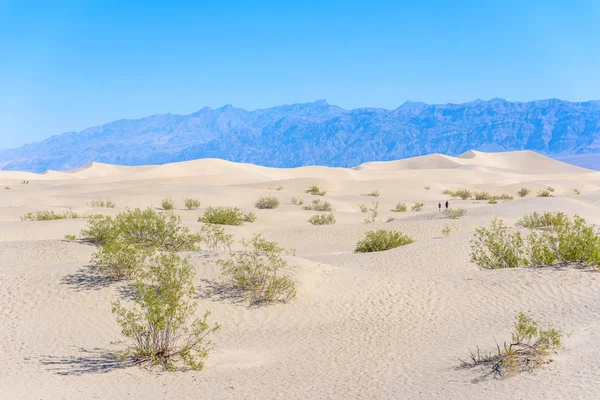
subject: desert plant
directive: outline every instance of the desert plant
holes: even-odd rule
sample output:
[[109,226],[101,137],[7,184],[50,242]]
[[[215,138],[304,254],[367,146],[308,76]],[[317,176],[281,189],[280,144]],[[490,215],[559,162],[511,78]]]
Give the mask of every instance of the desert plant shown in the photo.
[[395,207],[392,211],[397,212],[405,212],[407,211],[407,207],[405,203],[399,202],[398,202]]
[[192,300],[195,290],[193,282],[194,271],[188,259],[182,259],[174,253],[159,254],[149,261],[146,270],[137,277],[134,285],[137,293],[133,308],[124,307],[118,300],[113,303],[112,310],[124,336],[130,341],[125,344],[125,349],[116,353],[123,360],[130,359],[138,364],[149,364],[153,366],[160,366],[170,371],[174,370],[179,362],[194,370],[201,370],[208,355],[212,343],[207,337],[219,329],[218,323],[212,326],[207,322],[208,312],[201,318],[194,318],[197,304]]
[[206,224],[201,227],[200,234],[201,240],[210,250],[215,251],[227,251],[225,250],[231,251],[231,246],[233,243],[233,234],[226,234],[224,228],[220,225]]
[[330,214],[319,214],[311,216],[308,221],[310,223],[313,225],[328,225],[335,224],[336,220],[333,214],[329,213]]
[[424,189],[426,190],[430,190],[431,187],[429,186],[425,186]]
[[527,188],[523,187],[517,192],[520,197],[524,197],[528,195],[530,192],[531,191]]
[[263,197],[259,198],[255,204],[255,207],[259,209],[274,209],[278,207],[280,203],[279,204],[279,199],[273,196],[268,196],[270,197]]
[[537,193],[537,197],[553,197],[551,193],[547,190],[542,190]]
[[379,197],[380,194],[379,193],[377,190],[375,190],[369,193],[364,194],[365,196],[378,197]]
[[488,204],[498,204],[498,201],[495,199],[490,199],[488,202]]
[[21,217],[21,221],[47,221],[51,220],[72,219],[76,219],[84,217],[69,209],[69,210],[62,212],[48,211],[50,210],[37,211],[34,213],[28,213]]
[[451,229],[449,225],[445,225],[442,229],[442,233],[445,237],[446,236],[450,235],[451,231]]
[[492,222],[489,228],[481,227],[476,229],[475,237],[471,242],[471,247],[470,260],[482,268],[490,269],[509,268],[513,268],[525,265],[524,240],[519,232],[509,233],[501,220],[496,217]]
[[472,197],[474,195],[473,194],[470,190],[464,189],[460,189],[458,190],[453,192],[452,197],[458,197],[462,199],[462,200],[466,200]]
[[473,193],[475,200],[489,200],[493,197],[487,192],[483,191],[481,192],[475,192]]
[[312,195],[316,195],[323,196],[326,194],[326,191],[321,190],[318,185],[314,184],[313,183],[306,191],[306,193],[308,193]]
[[134,244],[118,240],[109,240],[92,255],[92,264],[98,266],[100,272],[114,280],[132,279],[138,274],[143,271],[147,261],[153,253],[152,249]]
[[355,251],[360,253],[384,251],[412,243],[414,242],[414,240],[401,232],[389,230],[379,229],[375,231],[368,231],[365,236],[365,238],[358,242]]
[[89,202],[88,204],[90,207],[103,208],[115,208],[116,204],[109,199],[105,199],[101,198],[98,200],[94,200]]
[[564,349],[563,342],[564,333],[550,326],[543,328],[537,321],[520,312],[515,320],[510,342],[501,346],[496,344],[497,349],[495,353],[482,353],[478,347],[476,351],[470,351],[470,361],[460,360],[463,368],[486,367],[489,372],[485,376],[505,378],[526,371],[531,371],[549,362],[550,355]]
[[76,235],[72,234],[65,234],[64,237],[65,240],[74,241],[76,239]]
[[442,194],[451,196],[453,195],[453,191],[450,189],[445,189],[442,193]]
[[581,193],[578,189],[574,188],[572,189],[574,194],[576,195],[580,195],[580,193]]
[[424,207],[424,203],[420,202],[422,203],[418,203],[414,204],[411,208],[411,211],[417,211],[415,212],[421,211]]
[[7,190],[11,190],[11,187],[7,186],[6,185],[4,189]]
[[199,234],[192,234],[187,227],[182,226],[180,217],[172,212],[158,212],[150,207],[143,211],[139,209],[123,211],[114,218],[103,215],[93,215],[88,218],[87,228],[81,232],[81,237],[85,240],[92,243],[102,245],[109,241],[120,241],[124,243],[158,250],[175,251],[196,250],[201,240]]
[[208,207],[198,221],[207,224],[232,225],[237,226],[243,225],[245,221],[247,214],[242,213],[237,207],[217,207],[219,208]]
[[294,205],[300,205],[304,204],[304,201],[302,199],[298,199],[294,197],[294,198],[291,199],[291,203]]
[[546,190],[550,192],[554,192],[555,190],[552,186],[548,186]]
[[368,209],[367,205],[363,204],[359,204],[359,208],[362,213],[366,213],[368,210]]
[[324,212],[330,212],[332,211],[332,207],[330,203],[326,201],[321,201],[320,199],[316,199],[312,201],[312,205],[307,205],[303,207],[303,210],[308,210]]
[[389,217],[386,222],[388,223],[390,222],[392,222],[397,219],[394,217]]
[[532,214],[524,215],[518,222],[517,220],[516,226],[532,229],[544,229],[556,226],[564,226],[568,221],[568,217],[565,213],[561,212],[546,212],[542,213],[534,212]]
[[505,200],[505,201],[509,200],[513,200],[514,198],[514,197],[509,195],[505,193],[504,193],[500,195],[494,195],[492,198],[496,200]]
[[169,198],[164,198],[161,202],[161,206],[163,210],[173,210],[175,207],[173,200]]
[[194,210],[198,209],[201,205],[201,204],[200,200],[192,198],[184,198],[184,205],[187,210]]
[[287,262],[283,259],[281,255],[289,253],[275,242],[270,242],[264,239],[260,235],[256,235],[248,242],[244,242],[245,252],[230,255],[229,259],[217,261],[222,268],[222,275],[231,279],[234,287],[247,294],[252,305],[279,301],[286,302],[296,296],[295,284],[289,276],[280,275],[280,270],[287,266]]
[[373,202],[372,204],[372,208],[369,208],[370,214],[366,219],[365,217],[364,223],[373,223],[375,222],[377,218],[379,213],[378,208],[379,210],[379,202]]
[[274,188],[269,188],[269,190],[273,190],[280,191],[283,189],[283,186],[279,186]]
[[256,216],[253,212],[247,212],[249,213],[244,213],[242,217],[243,221],[243,222],[247,222],[251,223],[256,221],[257,217]]
[[456,209],[450,208],[444,210],[444,214],[450,218],[453,219],[457,219],[463,216],[467,213],[467,210],[460,208]]

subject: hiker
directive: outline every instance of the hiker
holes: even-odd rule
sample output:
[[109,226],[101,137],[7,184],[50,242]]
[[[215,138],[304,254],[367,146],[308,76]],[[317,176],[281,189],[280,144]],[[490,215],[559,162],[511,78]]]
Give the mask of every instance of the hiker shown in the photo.
[[449,202],[447,200],[445,203],[445,207],[447,210],[449,206]]
[[441,207],[442,207],[441,203],[442,202],[438,203],[438,210],[441,211]]

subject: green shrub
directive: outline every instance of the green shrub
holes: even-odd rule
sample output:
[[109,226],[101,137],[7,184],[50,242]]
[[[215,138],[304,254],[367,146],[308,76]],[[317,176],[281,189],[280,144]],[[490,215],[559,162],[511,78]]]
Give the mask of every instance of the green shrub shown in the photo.
[[175,207],[174,203],[171,198],[166,198],[161,201],[161,206],[163,210],[173,210]]
[[194,210],[198,209],[201,205],[201,204],[200,200],[192,198],[184,198],[184,205],[187,210]]
[[76,235],[72,234],[65,234],[64,238],[65,240],[74,241],[76,239]]
[[424,189],[426,190],[430,190],[431,187],[429,186],[425,186]]
[[508,233],[501,219],[495,218],[489,228],[482,227],[476,229],[475,237],[471,242],[471,247],[470,260],[482,268],[490,269],[509,268],[513,268],[525,265],[524,240],[519,232]]
[[384,251],[412,243],[415,241],[401,232],[381,229],[374,231],[368,231],[364,239],[358,242],[355,251],[360,253]]
[[422,203],[418,203],[414,204],[411,208],[411,211],[417,211],[415,212],[421,211],[424,207],[424,203],[420,202]]
[[368,210],[368,209],[367,205],[363,204],[359,204],[359,208],[362,213],[366,213]]
[[488,200],[492,199],[492,196],[487,192],[481,191],[483,192],[474,192],[474,196],[475,200]]
[[194,271],[188,259],[181,260],[176,254],[169,253],[157,256],[149,261],[146,271],[137,277],[135,283],[136,295],[133,308],[126,308],[118,300],[113,303],[112,310],[124,336],[129,340],[125,349],[116,353],[123,360],[129,359],[138,364],[148,364],[152,366],[161,366],[169,371],[175,370],[179,362],[194,370],[201,370],[208,355],[212,342],[207,338],[219,328],[219,324],[209,326],[207,320],[209,313],[204,314],[203,318],[194,318],[197,304],[192,300],[195,290],[193,282]]
[[311,216],[308,221],[310,223],[313,225],[328,225],[335,224],[336,220],[333,214],[329,213],[330,214],[320,214]]
[[91,263],[99,267],[100,272],[114,280],[118,280],[131,279],[143,271],[146,264],[153,252],[151,249],[134,244],[116,240],[109,240],[93,254]]
[[231,251],[231,246],[233,243],[233,234],[226,234],[224,228],[220,225],[206,224],[202,226],[200,233],[201,240],[210,250],[215,251]]
[[395,207],[392,211],[397,212],[406,212],[407,210],[407,206],[405,203],[399,202],[398,202]]
[[380,194],[379,193],[376,189],[375,191],[373,191],[369,193],[365,194],[365,196],[379,197]]
[[12,189],[8,186],[4,186],[6,187],[3,189],[7,190],[11,190]]
[[291,203],[294,205],[300,205],[304,204],[304,201],[302,199],[298,199],[294,197],[294,198],[291,199]]
[[280,270],[286,267],[288,263],[281,257],[285,253],[289,253],[275,242],[266,241],[259,235],[255,235],[248,243],[244,243],[247,251],[236,254],[231,254],[229,260],[218,260],[222,268],[222,275],[232,280],[234,287],[244,292],[248,295],[251,304],[255,305],[280,301],[285,302],[290,300],[296,296],[295,284],[290,277],[280,274]]
[[576,195],[580,195],[581,192],[577,189],[575,188],[573,189],[572,189],[574,194]]
[[450,226],[446,225],[442,228],[442,233],[445,237],[446,236],[450,235],[451,231],[451,230]]
[[531,191],[527,188],[522,187],[518,192],[518,194],[520,197],[524,197],[527,196],[530,192]]
[[332,207],[330,203],[326,201],[321,201],[320,199],[316,199],[312,201],[312,205],[308,205],[303,207],[303,210],[308,210],[324,212],[330,212],[332,211]]
[[34,213],[28,213],[21,217],[21,221],[47,221],[51,220],[72,219],[76,219],[84,217],[70,209],[63,212],[47,211],[49,210],[38,211]]
[[493,199],[498,200],[505,200],[505,201],[509,200],[513,200],[514,198],[514,197],[504,193],[500,195],[497,195],[493,196]]
[[550,192],[554,192],[555,190],[553,187],[549,186],[548,186],[546,190],[548,190]]
[[564,333],[549,326],[545,329],[536,321],[521,312],[516,318],[510,341],[502,346],[496,345],[496,353],[482,353],[478,347],[476,352],[470,350],[470,361],[461,361],[463,368],[484,367],[489,371],[485,375],[494,377],[505,378],[516,375],[521,372],[530,371],[550,362],[549,355],[564,349],[563,342]]
[[547,190],[542,190],[537,193],[537,197],[553,197],[551,193]]
[[88,203],[89,207],[104,208],[115,208],[116,204],[109,199],[104,199],[102,198],[98,200],[94,200]]
[[541,213],[535,212],[528,215],[523,216],[518,222],[517,220],[516,226],[532,229],[544,229],[556,226],[564,226],[568,221],[568,217],[565,213],[561,212],[547,212]]
[[312,184],[306,191],[306,193],[308,193],[312,195],[316,195],[323,196],[326,194],[326,191],[322,191],[316,184]]
[[273,196],[268,196],[270,197],[263,197],[259,198],[255,204],[255,207],[259,209],[274,209],[278,207],[280,203],[279,204],[279,199]]
[[453,193],[453,191],[449,189],[446,189],[441,193],[445,195],[453,196],[454,191]]
[[372,204],[372,208],[369,208],[370,214],[366,219],[365,217],[364,223],[374,223],[379,213],[378,208],[379,210],[379,202],[373,202]]
[[253,212],[249,212],[244,214],[243,215],[243,222],[247,222],[250,223],[255,222],[257,218],[255,214]]
[[240,211],[237,207],[217,207],[219,208],[208,207],[203,214],[197,221],[207,224],[232,225],[237,226],[243,225],[249,214],[245,214]]
[[454,192],[453,191],[452,197],[458,197],[462,199],[462,200],[466,200],[472,197],[473,197],[473,193],[469,190],[465,189],[460,189]]
[[452,219],[457,219],[463,216],[467,213],[467,210],[461,208],[455,209],[449,208],[444,210],[444,214],[447,216]]
[[488,202],[488,204],[498,204],[498,201],[495,199],[490,199]]
[[128,244],[160,250],[171,251],[179,251],[196,250],[201,240],[199,234],[191,234],[188,228],[181,225],[181,218],[172,212],[158,212],[150,207],[143,211],[139,209],[125,211],[118,214],[114,219],[110,216],[96,215],[88,217],[88,226],[81,233],[81,237],[88,242],[102,245],[109,241],[118,241]]

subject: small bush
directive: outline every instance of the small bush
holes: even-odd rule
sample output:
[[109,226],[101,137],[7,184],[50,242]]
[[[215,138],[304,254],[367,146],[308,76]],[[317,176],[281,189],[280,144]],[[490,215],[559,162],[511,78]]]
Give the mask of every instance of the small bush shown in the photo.
[[279,186],[275,188],[269,188],[269,190],[273,190],[280,191],[283,189],[283,186]]
[[445,195],[453,196],[454,191],[453,193],[453,191],[449,189],[446,189],[441,193]]
[[418,203],[414,204],[411,208],[411,211],[417,211],[415,212],[421,211],[424,207],[424,203],[420,202],[422,203]]
[[163,210],[172,210],[175,208],[174,203],[171,198],[166,198],[161,201],[161,206]]
[[452,197],[458,197],[462,199],[462,200],[466,200],[472,197],[473,195],[473,193],[469,190],[465,189],[461,189],[454,192],[453,193]]
[[49,210],[38,211],[34,213],[28,213],[21,217],[21,221],[47,221],[51,220],[72,219],[76,219],[84,217],[76,213],[69,209],[69,210],[63,212],[47,211]]
[[498,201],[495,199],[490,199],[488,202],[488,204],[498,204]]
[[363,204],[359,204],[359,208],[362,213],[366,213],[368,210],[368,209],[367,205]]
[[553,197],[551,193],[547,190],[542,190],[537,193],[537,197]]
[[415,241],[401,232],[379,229],[379,230],[367,232],[365,238],[357,243],[355,252],[361,252],[359,253],[384,251],[412,243]]
[[379,207],[379,202],[372,202],[373,206],[368,210],[371,212],[369,216],[364,220],[364,223],[374,223],[376,220],[379,213],[378,209]]
[[444,214],[450,218],[453,219],[457,219],[463,216],[467,213],[467,210],[461,208],[455,209],[450,208],[444,210]]
[[11,190],[11,187],[7,186],[6,185],[4,189],[7,190]]
[[446,236],[450,235],[451,231],[451,230],[450,226],[446,225],[442,228],[442,233],[445,237]]
[[406,212],[407,210],[407,206],[405,203],[399,202],[398,202],[395,207],[392,211],[397,212]]
[[253,212],[249,212],[244,214],[243,215],[243,222],[247,222],[250,223],[255,222],[257,218],[255,214]]
[[209,313],[204,314],[203,318],[193,318],[197,305],[192,299],[195,289],[193,282],[194,271],[188,259],[183,260],[174,253],[158,255],[150,261],[146,271],[135,279],[136,296],[133,309],[124,307],[118,300],[113,303],[112,311],[115,316],[123,334],[129,341],[124,349],[116,354],[123,360],[130,359],[138,364],[148,364],[152,366],[160,366],[169,371],[175,370],[178,362],[194,370],[201,370],[208,355],[212,342],[207,338],[221,327],[217,324],[210,326],[207,321]]
[[81,232],[81,236],[84,240],[101,246],[109,241],[118,241],[128,244],[160,250],[169,251],[183,251],[196,250],[202,238],[197,234],[191,234],[188,228],[181,225],[181,218],[172,212],[158,212],[150,207],[143,211],[139,209],[123,211],[114,218],[103,215],[95,215],[88,217],[88,226]]
[[290,300],[296,296],[295,283],[286,275],[280,275],[280,270],[288,265],[282,257],[283,253],[289,253],[276,243],[267,241],[259,235],[255,235],[248,243],[243,243],[247,250],[242,253],[232,254],[228,260],[218,260],[218,264],[222,266],[222,275],[231,279],[234,287],[248,294],[251,304],[255,305],[280,301],[285,302]]
[[524,197],[528,195],[530,192],[531,191],[527,188],[522,187],[518,192],[517,192],[520,197]]
[[303,210],[308,210],[324,212],[330,212],[332,211],[332,207],[330,203],[326,201],[322,201],[319,199],[317,199],[312,201],[312,205],[308,205],[303,207]]
[[497,195],[493,196],[493,199],[498,200],[506,200],[504,201],[513,200],[514,198],[514,197],[504,193],[500,195]]
[[430,190],[431,187],[429,186],[425,186],[424,189],[426,190]]
[[102,198],[98,200],[94,200],[88,203],[89,207],[104,208],[115,208],[116,204],[109,199],[102,199]]
[[194,210],[198,209],[201,205],[201,204],[200,200],[192,198],[184,198],[184,205],[187,210]]
[[532,229],[544,229],[553,227],[558,226],[564,226],[568,221],[568,217],[565,213],[561,212],[547,212],[541,213],[535,212],[528,215],[523,216],[518,222],[517,220],[516,226]]
[[474,192],[474,196],[475,200],[488,200],[492,199],[492,196],[487,192],[481,191],[483,192]]
[[548,190],[550,192],[554,192],[555,190],[553,187],[549,186],[548,186],[546,190]]
[[255,204],[255,207],[259,209],[274,209],[278,207],[280,203],[279,204],[279,199],[273,196],[268,196],[270,197],[263,197],[259,198]]
[[76,235],[72,234],[65,234],[64,238],[65,240],[74,241],[76,239]]
[[151,249],[139,246],[138,245],[117,240],[109,240],[93,254],[91,262],[95,265],[99,267],[101,273],[115,280],[131,279],[143,271],[146,263],[153,251]]
[[248,215],[243,213],[236,207],[217,207],[219,208],[208,207],[203,214],[197,221],[207,224],[229,225],[238,226],[243,225]]
[[365,194],[365,196],[379,197],[380,194],[379,193],[376,189],[375,191],[373,191],[369,193]]
[[576,195],[580,195],[581,192],[577,189],[575,188],[573,189],[572,189],[574,194]]
[[461,361],[463,368],[484,367],[489,371],[485,376],[506,378],[525,371],[530,371],[550,362],[549,355],[564,349],[563,342],[564,333],[549,326],[545,329],[536,321],[521,312],[516,318],[510,342],[502,346],[496,345],[497,349],[496,353],[481,353],[478,347],[476,351],[470,351],[470,361]]
[[326,194],[326,191],[322,191],[316,184],[312,184],[306,191],[306,193],[308,193],[312,195],[316,195],[323,196]]
[[495,218],[489,228],[482,227],[476,229],[475,239],[471,240],[471,249],[470,260],[482,268],[490,269],[509,268],[514,268],[524,265],[524,240],[519,232],[508,233],[501,219]]
[[329,213],[330,214],[324,214],[314,215],[309,218],[308,222],[312,224],[313,225],[328,225],[335,224],[336,220],[333,214]]
[[294,205],[300,205],[304,204],[304,201],[302,199],[298,199],[294,197],[294,198],[291,199],[291,203]]
[[206,224],[202,226],[200,233],[201,240],[210,250],[215,251],[227,251],[225,250],[231,251],[231,246],[233,243],[233,234],[226,234],[224,228],[220,225]]

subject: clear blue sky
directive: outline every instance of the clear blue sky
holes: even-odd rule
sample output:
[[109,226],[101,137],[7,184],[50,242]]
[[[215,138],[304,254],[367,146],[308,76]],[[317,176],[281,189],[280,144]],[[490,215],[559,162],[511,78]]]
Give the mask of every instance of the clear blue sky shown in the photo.
[[228,104],[248,109],[323,99],[346,108],[369,106],[393,108],[408,100],[436,103],[459,102],[497,97],[520,101],[548,98],[582,101],[600,98],[600,0],[451,1],[447,0],[379,1],[181,1],[56,1],[0,0],[0,148],[12,147],[71,130],[78,130],[123,118],[136,118],[158,113],[190,113],[205,106],[216,107]]

